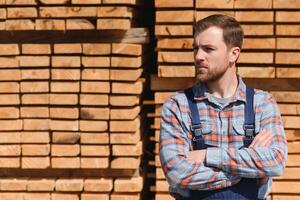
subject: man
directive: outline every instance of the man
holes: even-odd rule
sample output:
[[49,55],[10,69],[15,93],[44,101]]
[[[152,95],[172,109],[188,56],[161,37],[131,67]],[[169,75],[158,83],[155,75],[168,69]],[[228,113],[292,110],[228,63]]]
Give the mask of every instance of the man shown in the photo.
[[[191,200],[210,199],[233,199],[246,200],[265,199],[271,188],[272,177],[282,175],[287,157],[287,143],[278,107],[274,99],[269,93],[259,90],[248,88],[237,74],[236,62],[240,54],[243,38],[243,31],[240,25],[234,18],[224,15],[212,15],[197,22],[195,26],[194,45],[194,56],[196,72],[196,84],[189,90],[178,92],[167,100],[163,107],[161,116],[160,155],[161,164],[169,185],[169,191],[177,199]],[[194,123],[195,119],[200,122]]]

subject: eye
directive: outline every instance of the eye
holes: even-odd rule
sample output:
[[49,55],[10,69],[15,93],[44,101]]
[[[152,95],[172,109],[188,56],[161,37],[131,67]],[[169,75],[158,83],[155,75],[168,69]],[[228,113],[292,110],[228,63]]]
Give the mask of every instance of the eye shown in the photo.
[[195,51],[196,51],[200,48],[198,46],[194,46],[193,49]]
[[205,49],[204,47],[204,51],[209,52],[216,50],[215,49],[210,47],[206,47]]

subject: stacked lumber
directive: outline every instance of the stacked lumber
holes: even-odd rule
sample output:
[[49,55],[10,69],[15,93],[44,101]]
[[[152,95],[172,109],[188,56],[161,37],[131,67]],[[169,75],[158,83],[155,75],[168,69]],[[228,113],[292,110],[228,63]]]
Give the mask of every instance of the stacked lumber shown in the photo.
[[148,2],[137,0],[0,0],[0,34],[2,39],[0,43],[0,126],[0,184],[0,199],[79,199],[88,200],[92,199],[113,200],[127,199],[134,200],[141,199],[144,188],[145,173],[139,170],[144,167],[141,162],[144,146],[143,107],[141,101],[143,93],[144,79],[145,53],[141,50],[147,45],[148,33],[145,27],[149,20],[145,19]]
[[140,14],[139,10],[144,9],[145,5],[144,1],[134,0],[124,0],[120,1],[112,0],[51,0],[2,0],[0,3],[1,7],[0,12],[0,17],[1,21],[0,26],[0,30],[19,30],[57,30],[61,31],[70,30],[105,30],[110,29],[126,30],[137,26]]
[[190,87],[194,82],[194,65],[192,45],[193,41],[193,23],[209,15],[219,13],[226,14],[234,17],[241,22],[245,35],[242,53],[238,61],[238,72],[244,79],[249,86],[269,91],[273,94],[279,105],[288,141],[289,152],[287,166],[283,176],[274,179],[273,189],[268,198],[273,200],[290,199],[298,199],[300,194],[297,188],[299,184],[299,163],[300,155],[298,145],[300,138],[300,128],[299,124],[300,116],[299,108],[300,104],[299,85],[300,76],[299,71],[299,29],[300,19],[299,15],[300,1],[290,0],[286,1],[278,0],[205,0],[178,1],[174,0],[157,0],[155,3],[156,11],[155,36],[157,40],[158,61],[158,73],[151,76],[151,90],[155,93],[154,101],[155,111],[147,116],[154,120],[152,127],[155,133],[153,140],[156,144],[155,151],[155,158],[151,163],[156,169],[156,184],[152,186],[152,190],[155,194],[155,200],[173,199],[168,193],[168,186],[161,168],[158,156],[159,148],[158,144],[160,131],[160,111],[165,100],[176,91]]
[[[142,44],[110,43],[45,43],[41,44],[0,44],[0,51],[0,126],[0,174],[8,173],[1,180],[0,198],[8,199],[16,195],[17,199],[90,199],[121,199],[125,198],[140,199],[140,194],[143,188],[143,174],[139,172],[143,148],[141,120],[143,120],[140,101],[143,90]],[[75,174],[76,178],[67,175]]]

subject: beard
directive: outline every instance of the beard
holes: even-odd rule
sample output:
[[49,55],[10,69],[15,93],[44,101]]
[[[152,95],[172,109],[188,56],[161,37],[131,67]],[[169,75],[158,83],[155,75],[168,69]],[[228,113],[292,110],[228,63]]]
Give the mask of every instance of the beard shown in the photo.
[[200,68],[196,67],[195,72],[196,70],[196,78],[197,82],[213,82],[218,80],[222,77],[224,76],[224,75],[227,71],[230,65],[226,65],[228,66],[220,69],[216,68],[212,68],[214,69],[207,67],[209,68]]

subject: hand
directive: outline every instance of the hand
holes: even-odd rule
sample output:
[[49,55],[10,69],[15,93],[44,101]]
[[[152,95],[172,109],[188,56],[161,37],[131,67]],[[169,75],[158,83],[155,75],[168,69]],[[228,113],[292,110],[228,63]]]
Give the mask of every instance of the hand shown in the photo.
[[249,147],[249,148],[258,147],[266,147],[270,146],[272,142],[272,138],[273,136],[271,132],[266,130],[262,130],[259,134],[257,134],[252,142]]
[[204,149],[202,150],[200,150],[190,151],[187,157],[188,159],[189,160],[198,164],[203,163],[205,159],[206,154],[206,150]]

